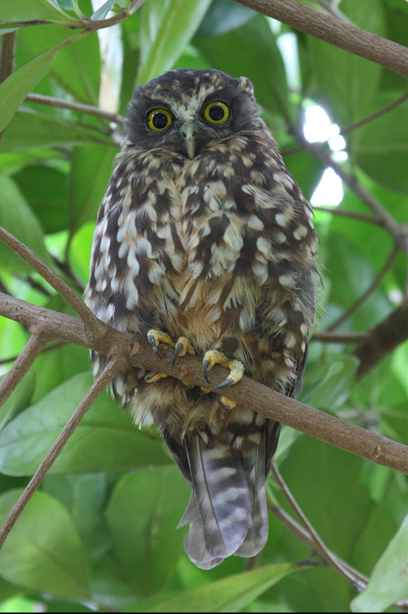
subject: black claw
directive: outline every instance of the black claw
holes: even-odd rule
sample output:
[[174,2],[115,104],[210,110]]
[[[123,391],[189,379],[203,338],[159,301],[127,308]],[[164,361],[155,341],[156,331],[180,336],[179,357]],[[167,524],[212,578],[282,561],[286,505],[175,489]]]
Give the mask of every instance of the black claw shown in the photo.
[[221,397],[220,395],[216,395],[217,400],[220,407],[225,410],[231,409],[232,408],[228,405],[226,405],[222,402]]
[[172,367],[174,367],[176,363],[178,356],[182,350],[183,349],[183,345],[182,343],[178,343],[175,349],[172,361]]
[[158,374],[158,372],[154,373],[153,373],[149,375],[145,376],[145,380],[148,384],[150,380]]
[[217,389],[219,389],[227,387],[233,384],[234,383],[234,379],[230,377],[215,387]]
[[148,340],[152,348],[156,354],[160,359],[162,358],[157,347],[155,338],[153,335],[149,335],[151,336],[148,336]]
[[210,365],[210,361],[206,359],[205,359],[203,363],[203,373],[207,383],[210,383],[210,380],[208,376],[208,366]]

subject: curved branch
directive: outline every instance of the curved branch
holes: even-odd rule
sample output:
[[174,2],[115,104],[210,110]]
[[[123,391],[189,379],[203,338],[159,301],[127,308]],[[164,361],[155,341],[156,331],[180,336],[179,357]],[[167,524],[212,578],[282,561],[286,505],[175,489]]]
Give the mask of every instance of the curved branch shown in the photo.
[[360,365],[357,372],[357,377],[361,378],[377,364],[388,354],[393,351],[396,347],[408,339],[408,300],[406,300],[383,321],[368,332],[369,337],[354,349],[353,354],[360,359]]
[[72,434],[92,404],[116,374],[123,366],[123,358],[115,356],[111,359],[103,371],[95,381],[74,412],[66,424],[45,458],[41,464],[11,511],[3,525],[0,531],[0,550],[8,535],[27,503],[34,493]]
[[60,108],[71,110],[76,112],[89,114],[109,120],[118,124],[124,124],[124,118],[118,114],[103,110],[101,108],[86,104],[74,102],[58,98],[34,93],[32,93],[26,96],[25,101]]
[[[39,273],[66,301],[74,310],[88,327],[92,333],[97,334],[100,330],[100,322],[71,288],[59,277],[26,246],[4,228],[0,225],[0,240],[6,244]],[[30,332],[41,332],[34,321]]]
[[361,29],[354,25],[319,11],[293,0],[234,0],[237,2],[282,22],[292,27],[345,50],[349,52],[362,57],[408,77],[408,52],[405,47],[382,37]]
[[[145,337],[120,332],[99,321],[101,333],[91,338],[82,321],[77,318],[35,306],[10,296],[0,294],[0,314],[30,326],[40,323],[41,328],[47,331],[47,339],[64,339],[95,350],[107,356],[121,354],[128,364],[155,372],[160,371],[185,382],[212,390],[225,379],[226,370],[217,364],[211,371],[211,384],[207,383],[204,377],[202,367],[202,357],[187,355],[179,360],[179,364],[173,367],[172,363],[173,349],[164,347],[161,351],[162,359],[156,356]],[[390,439],[341,420],[273,390],[245,376],[238,384],[229,388],[227,396],[270,419],[286,424],[304,433],[377,463],[408,474],[408,447]]]

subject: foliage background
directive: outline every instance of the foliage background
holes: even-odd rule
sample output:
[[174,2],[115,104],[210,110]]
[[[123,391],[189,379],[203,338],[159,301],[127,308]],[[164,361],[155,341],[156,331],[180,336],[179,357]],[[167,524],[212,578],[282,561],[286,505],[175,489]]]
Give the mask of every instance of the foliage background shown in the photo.
[[[357,591],[332,569],[312,564],[312,552],[270,515],[270,539],[252,572],[241,558],[233,557],[208,573],[194,568],[183,552],[183,531],[174,530],[186,505],[189,489],[154,429],[138,431],[107,395],[101,395],[72,437],[14,529],[0,555],[0,599],[4,611],[42,607],[47,611],[129,610],[206,611],[348,611]],[[94,13],[89,0],[40,0],[0,1],[0,15],[4,22],[39,18],[55,20],[55,24],[24,27],[17,32],[16,69],[36,58],[33,92],[124,113],[134,87],[172,67],[217,68],[237,77],[246,74],[253,82],[262,113],[279,144],[288,167],[309,200],[325,169],[321,159],[299,139],[307,106],[319,102],[342,129],[355,123],[407,93],[405,78],[272,20],[230,0],[150,0],[135,14],[110,31],[112,56],[101,56],[102,40],[95,31],[55,53],[38,55],[63,43],[73,33],[63,25],[78,19],[78,9],[89,17]],[[8,125],[0,144],[0,224],[19,238],[81,294],[89,272],[89,256],[95,217],[112,169],[121,131],[105,118],[25,101]],[[311,523],[330,549],[367,576],[405,519],[408,489],[406,477],[284,427],[276,464]],[[4,518],[91,383],[87,350],[69,343],[42,354],[0,413],[0,521]],[[407,344],[402,344],[359,382],[355,376],[358,360],[351,355],[352,345],[311,342],[302,401],[407,444]],[[326,331],[375,279],[394,248],[393,238],[382,226],[316,209],[324,283],[319,299],[317,330]],[[341,167],[377,198],[398,223],[407,223],[408,105],[406,101],[380,117],[345,134],[348,158]],[[374,292],[336,331],[351,333],[365,331],[387,317],[406,294],[406,258],[398,251]],[[341,0],[338,7],[347,18],[360,27],[400,43],[407,44],[408,4],[400,0]],[[41,306],[73,314],[54,290],[4,245],[0,244],[0,290]],[[28,332],[18,323],[0,318],[0,368],[5,372],[28,338]],[[299,71],[289,79],[281,51],[281,39],[289,33],[295,42]],[[345,184],[341,210],[366,214],[371,212]],[[273,497],[286,510],[287,504],[271,478]],[[389,584],[390,603],[405,597]],[[124,0],[104,6],[126,7]],[[330,155],[327,143],[318,150]]]

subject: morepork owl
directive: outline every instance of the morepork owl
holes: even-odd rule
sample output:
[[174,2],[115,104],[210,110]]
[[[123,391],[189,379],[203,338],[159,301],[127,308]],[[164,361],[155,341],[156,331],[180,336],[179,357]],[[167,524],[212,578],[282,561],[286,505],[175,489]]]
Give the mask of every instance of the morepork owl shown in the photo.
[[[246,77],[236,79],[216,70],[173,70],[137,89],[129,106],[124,140],[98,216],[93,242],[91,274],[85,295],[87,304],[99,318],[120,331],[146,334],[155,351],[161,342],[173,345],[178,361],[187,351],[202,355],[205,375],[216,362],[231,369],[225,385],[233,384],[245,375],[291,397],[300,385],[306,358],[308,337],[314,316],[314,293],[318,276],[315,261],[317,239],[312,222],[312,211],[283,162],[275,142],[258,112],[252,85]],[[185,552],[199,568],[210,569],[232,554],[250,558],[259,552],[267,540],[268,528],[265,483],[278,441],[280,425],[228,399],[226,387],[217,394],[169,377],[132,368],[117,376],[111,386],[115,397],[130,407],[137,425],[157,424],[183,475],[193,488],[190,501],[179,526],[191,525],[185,540]],[[93,355],[95,374],[106,364],[106,357]]]

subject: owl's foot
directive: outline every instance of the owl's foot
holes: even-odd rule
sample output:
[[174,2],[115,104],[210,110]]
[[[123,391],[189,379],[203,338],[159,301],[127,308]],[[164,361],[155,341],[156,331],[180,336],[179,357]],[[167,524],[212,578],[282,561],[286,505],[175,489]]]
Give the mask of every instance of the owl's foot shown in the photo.
[[174,367],[176,363],[178,356],[183,357],[186,353],[195,354],[195,351],[186,337],[179,337],[175,345],[175,350],[172,361],[172,366]]
[[[208,377],[208,372],[216,363],[230,369],[230,376],[224,381],[215,387],[217,390],[237,383],[241,380],[244,372],[244,366],[239,360],[231,360],[228,358],[221,352],[215,350],[211,350],[205,353],[203,363],[203,368],[204,376],[207,382],[211,382]],[[219,404],[225,409],[231,409],[236,406],[236,402],[224,396],[220,397],[217,396]]]
[[[186,337],[179,337],[175,344],[168,334],[156,329],[150,329],[147,334],[147,338],[155,353],[161,358],[158,347],[160,343],[164,343],[175,349],[172,361],[172,366],[174,367],[179,356],[183,357],[186,353],[195,354],[194,350]],[[160,372],[156,373],[149,373],[145,378],[146,383],[153,383],[167,376],[166,374]]]

